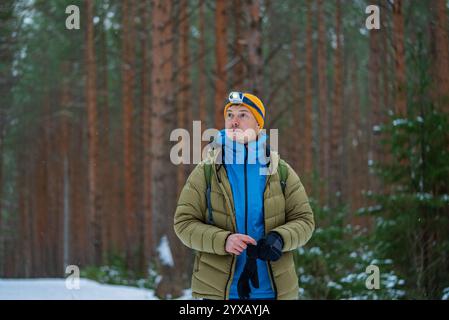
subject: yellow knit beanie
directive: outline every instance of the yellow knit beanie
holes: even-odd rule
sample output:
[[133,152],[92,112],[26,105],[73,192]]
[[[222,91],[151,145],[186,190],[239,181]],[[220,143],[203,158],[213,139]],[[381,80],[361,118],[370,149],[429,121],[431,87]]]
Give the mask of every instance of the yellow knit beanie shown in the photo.
[[231,92],[229,96],[229,102],[225,105],[224,112],[224,116],[226,116],[226,112],[228,108],[232,105],[242,104],[248,108],[255,118],[259,125],[261,130],[263,128],[264,124],[265,112],[265,108],[261,100],[256,96],[252,94],[248,93],[235,92]]

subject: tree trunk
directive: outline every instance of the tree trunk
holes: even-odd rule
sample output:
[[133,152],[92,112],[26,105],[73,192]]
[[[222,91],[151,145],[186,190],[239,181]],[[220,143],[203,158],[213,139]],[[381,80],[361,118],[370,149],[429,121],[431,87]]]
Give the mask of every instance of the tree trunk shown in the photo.
[[[0,78],[6,80],[4,84],[0,82],[0,94],[2,98],[0,105],[0,259],[3,260],[4,254],[4,246],[3,248],[4,240],[4,236],[3,236],[6,231],[3,222],[3,201],[4,203],[3,194],[3,168],[4,146],[4,142],[6,119],[6,107],[9,102],[2,100],[9,96],[10,88],[8,88],[6,84],[8,81],[8,74],[3,74],[0,69]],[[3,264],[0,264],[0,277],[3,273]],[[0,56],[2,60],[7,58],[0,53]]]
[[[349,189],[351,214],[361,207],[361,189],[362,185],[361,176],[361,171],[362,163],[360,155],[361,144],[360,111],[359,90],[357,72],[359,65],[356,56],[352,54],[351,73],[351,97],[354,97],[350,101],[352,120],[350,124],[349,133],[350,146],[349,149],[350,154],[349,165],[350,168],[348,182],[350,184]],[[352,214],[351,223],[352,225],[360,224],[356,216]]]
[[[381,37],[380,46],[380,52],[383,53],[383,62],[381,70],[383,85],[383,107],[381,108],[385,111],[380,113],[380,121],[385,124],[388,120],[388,111],[394,111],[393,97],[394,89],[394,52],[391,48],[391,43],[390,45],[391,38],[389,37],[391,28],[392,14],[389,10],[385,10],[385,14],[381,15],[381,30],[379,36]],[[384,163],[388,163],[391,156],[388,152],[382,152],[381,146],[379,146],[379,159]],[[389,186],[383,184],[384,192],[386,192]],[[382,4],[382,0],[378,0],[378,5]],[[384,138],[378,137],[379,141]]]
[[434,14],[436,22],[434,28],[434,33],[435,57],[434,61],[436,89],[436,102],[439,109],[445,112],[449,112],[449,51],[448,28],[448,19],[446,1],[444,0],[432,0]]
[[247,9],[249,13],[249,30],[247,38],[248,63],[249,87],[252,91],[253,94],[258,95],[262,94],[263,88],[263,75],[262,70],[263,66],[262,51],[262,21],[260,11],[260,0],[247,0]]
[[232,89],[239,91],[241,91],[245,78],[245,71],[244,48],[244,44],[246,43],[246,39],[244,37],[244,30],[242,27],[242,23],[244,15],[242,0],[233,0],[233,7],[232,12],[234,12],[235,33],[234,38],[235,36],[234,51],[235,49],[234,55],[237,60],[236,64],[234,68],[233,77],[233,84]]
[[215,17],[215,48],[216,68],[215,81],[214,118],[214,127],[217,129],[223,128],[223,110],[226,99],[227,81],[227,73],[225,69],[227,61],[227,34],[226,30],[228,21],[226,15],[227,10],[226,5],[227,4],[226,0],[216,0]]
[[[180,1],[180,13],[179,34],[180,38],[179,45],[179,73],[178,88],[179,98],[177,102],[177,127],[189,130],[190,127],[188,121],[188,113],[191,112],[191,102],[189,98],[190,85],[189,74],[189,49],[188,45],[189,29],[189,22],[187,14],[187,1]],[[187,170],[186,171],[187,164],[180,164],[177,168],[177,194],[179,195],[185,182]],[[191,141],[182,141],[184,151],[186,148]]]
[[203,132],[208,126],[207,118],[206,99],[206,77],[205,56],[206,52],[205,37],[205,0],[200,0],[199,9],[199,30],[200,34],[199,43],[199,51],[198,70],[199,74],[198,85],[199,111],[199,118],[201,122],[202,130]]
[[[51,187],[50,192],[51,198],[51,222],[47,228],[51,235],[50,242],[51,240],[50,248],[52,255],[50,273],[51,276],[59,277],[64,275],[63,259],[64,257],[63,234],[64,212],[64,189],[63,191],[64,183],[64,158],[62,146],[63,142],[62,117],[59,116],[52,127],[51,133],[50,161],[49,165],[51,169],[49,178]],[[62,89],[58,89],[60,97],[56,94],[52,98],[53,102],[52,105],[55,110],[51,112],[54,114],[59,111],[59,108],[62,104],[63,94]]]
[[123,115],[123,123],[124,163],[124,189],[125,205],[126,227],[126,239],[127,245],[126,254],[127,268],[133,270],[137,269],[137,257],[138,241],[136,217],[136,213],[134,171],[134,154],[133,131],[133,113],[134,109],[133,100],[134,76],[133,61],[134,63],[134,45],[135,41],[134,30],[134,0],[124,0],[122,3],[122,24],[123,28],[122,39],[122,93]]
[[[192,135],[192,119],[193,106],[191,102],[191,87],[190,64],[190,54],[188,42],[190,26],[189,22],[187,1],[181,1],[181,11],[180,16],[181,22],[179,27],[180,29],[180,65],[180,77],[179,81],[180,87],[180,98],[178,104],[179,111],[178,124],[178,128],[186,128]],[[178,176],[178,193],[176,199],[178,199],[181,191],[192,168],[190,164],[178,165],[178,172],[181,171],[181,175]],[[193,263],[192,255],[187,253],[184,247],[181,247],[183,255],[183,258],[179,260],[179,267],[183,270],[191,270]],[[184,278],[182,282],[186,284],[190,282],[190,275],[183,271],[182,275]],[[192,140],[184,141],[184,145],[187,149]],[[191,149],[190,161],[193,159]]]
[[[18,249],[18,253],[22,259],[22,263],[21,270],[17,270],[18,274],[14,275],[21,277],[30,277],[32,270],[32,259],[31,252],[33,251],[31,247],[33,242],[32,241],[32,230],[28,228],[32,225],[29,220],[33,218],[29,216],[29,210],[27,192],[27,182],[29,182],[30,166],[27,165],[26,160],[27,156],[24,151],[20,152],[17,158],[18,168],[20,168],[17,184],[19,199],[19,207],[18,207],[20,218],[20,223],[18,232],[20,236],[20,242],[21,244]],[[11,259],[10,255],[7,259]]]
[[[380,49],[382,33],[383,31],[374,29],[369,31],[370,50],[369,57],[368,74],[369,84],[369,95],[370,113],[371,115],[368,120],[368,132],[367,132],[369,143],[368,159],[372,161],[373,164],[378,164],[381,160],[381,156],[382,152],[380,148],[380,139],[373,129],[374,126],[378,126],[382,123],[381,106],[381,92],[380,87],[381,65],[381,53]],[[370,170],[369,188],[375,193],[380,192],[380,179],[374,174],[373,170]],[[383,55],[386,51],[382,51]]]
[[[62,224],[62,243],[63,241],[62,250],[63,268],[62,273],[64,273],[66,267],[71,264],[70,262],[72,257],[71,250],[71,243],[70,239],[71,235],[71,208],[70,187],[71,183],[69,173],[69,156],[70,130],[69,126],[70,112],[69,114],[70,93],[69,84],[66,78],[62,82],[60,105],[61,103],[62,114],[60,124],[61,133],[60,134],[60,161],[62,161],[62,217],[63,215]],[[64,64],[63,69],[63,74],[68,74],[70,71],[68,64]]]
[[142,57],[141,84],[142,92],[143,124],[142,122],[143,129],[142,139],[143,157],[143,248],[144,270],[148,271],[150,259],[153,255],[152,228],[151,193],[152,191],[151,180],[151,121],[151,87],[149,81],[149,77],[151,77],[151,71],[149,67],[149,56],[148,51],[149,41],[149,34],[150,30],[147,26],[149,22],[149,2],[143,0],[141,10],[142,23],[143,29],[141,33]]
[[406,84],[405,61],[404,36],[404,28],[403,5],[403,0],[395,0],[393,4],[393,38],[394,44],[393,44],[395,56],[395,78],[395,110],[397,114],[403,117],[407,115]]
[[4,272],[3,263],[6,257],[6,254],[4,245],[6,236],[5,234],[7,230],[3,217],[3,209],[6,202],[3,194],[5,181],[4,180],[4,142],[6,131],[8,110],[12,104],[13,100],[12,90],[14,77],[12,72],[13,68],[15,39],[14,34],[14,25],[16,18],[14,11],[16,2],[12,0],[4,0],[1,5],[0,32],[0,105],[0,261],[0,278]]
[[[3,222],[3,201],[4,203],[3,194],[3,168],[4,142],[4,135],[5,113],[2,105],[0,108],[0,260],[4,261],[5,257],[4,246],[4,235],[6,231]],[[0,277],[2,276],[4,271],[3,267],[3,263],[0,263]],[[1,88],[0,91],[4,91]]]
[[99,200],[98,189],[98,146],[97,101],[96,78],[96,60],[95,55],[94,32],[93,20],[94,14],[94,2],[91,0],[86,1],[87,10],[86,59],[86,96],[88,123],[88,164],[89,198],[88,202],[89,222],[89,235],[91,246],[91,255],[94,259],[96,265],[101,264],[102,258],[101,256],[102,252],[101,235],[100,231],[101,223],[101,218],[97,209],[97,205]]
[[328,96],[327,71],[327,58],[326,60],[327,50],[326,27],[325,23],[326,21],[323,6],[323,0],[318,0],[317,6],[318,14],[318,50],[317,54],[318,58],[318,70],[319,92],[318,100],[320,117],[319,123],[320,141],[320,176],[323,181],[323,188],[321,194],[321,198],[325,205],[328,201],[328,194],[329,172],[330,158],[329,135]]
[[298,56],[297,42],[298,30],[296,26],[293,26],[291,30],[291,69],[291,95],[293,100],[292,107],[292,120],[293,122],[291,127],[292,133],[292,139],[290,141],[293,152],[292,158],[293,162],[292,165],[299,172],[303,172],[303,161],[302,163],[303,156],[304,142],[303,140],[304,136],[302,111],[303,105],[300,94],[301,90],[301,85],[300,80],[301,74],[299,66],[300,60]]
[[343,150],[342,127],[343,99],[343,56],[342,40],[343,32],[342,28],[341,5],[342,5],[340,0],[336,0],[336,14],[335,18],[336,28],[336,46],[334,56],[334,75],[333,106],[331,148],[332,156],[331,175],[331,196],[330,198],[334,205],[342,204],[342,178]]
[[305,106],[303,123],[304,125],[304,135],[303,139],[304,143],[302,152],[304,156],[304,172],[308,175],[308,179],[306,179],[306,188],[309,181],[309,189],[311,186],[311,179],[313,172],[313,165],[312,161],[313,157],[313,130],[312,126],[313,118],[312,116],[313,112],[313,47],[312,40],[313,14],[311,6],[311,0],[307,0],[307,16],[306,39],[306,59],[305,93]]
[[33,196],[35,197],[37,221],[37,230],[36,234],[37,238],[33,243],[34,249],[39,252],[32,276],[35,277],[43,277],[48,276],[45,271],[48,263],[47,248],[47,238],[46,229],[48,225],[49,206],[48,199],[49,190],[48,181],[48,160],[47,155],[48,143],[48,136],[45,129],[46,126],[44,122],[39,129],[38,133],[42,138],[41,142],[37,147],[37,161],[38,165],[36,168],[36,176],[34,180],[35,186],[30,190],[34,190]]
[[[6,121],[5,120],[5,116],[6,112],[3,110],[3,104],[0,108],[0,260],[4,261],[5,257],[4,246],[4,236],[6,229],[3,224],[3,204],[4,200],[3,195],[3,170],[4,140],[4,129]],[[0,278],[3,274],[3,263],[0,263]],[[1,88],[0,91],[3,95],[3,88]]]
[[152,73],[153,115],[151,124],[152,140],[151,144],[153,157],[152,162],[152,208],[154,232],[154,242],[157,247],[157,254],[156,261],[161,279],[156,288],[156,296],[163,298],[181,296],[183,287],[182,273],[187,271],[178,268],[182,257],[179,253],[181,246],[173,231],[173,218],[176,205],[176,189],[172,178],[176,176],[176,168],[169,159],[169,151],[167,141],[168,131],[175,126],[175,120],[173,116],[176,112],[173,98],[172,65],[173,55],[173,40],[172,1],[164,0],[154,0],[152,8],[152,46],[153,50],[152,61]]
[[108,258],[108,254],[115,249],[113,244],[112,235],[112,225],[117,215],[118,208],[113,205],[114,201],[114,196],[113,191],[117,186],[113,179],[112,170],[112,161],[113,155],[111,151],[110,112],[108,82],[108,56],[107,29],[105,22],[107,16],[108,8],[102,7],[100,13],[99,36],[100,54],[99,61],[100,65],[99,70],[99,128],[100,132],[99,143],[99,158],[102,165],[99,169],[99,175],[100,179],[99,184],[101,190],[99,190],[101,203],[99,204],[98,209],[101,213],[102,219],[102,242],[103,259]]

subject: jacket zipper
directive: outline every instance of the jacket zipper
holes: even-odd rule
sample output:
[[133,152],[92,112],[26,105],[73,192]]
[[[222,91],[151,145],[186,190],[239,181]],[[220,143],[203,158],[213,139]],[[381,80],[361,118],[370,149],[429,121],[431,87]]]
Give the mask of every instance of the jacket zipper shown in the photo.
[[[275,296],[275,300],[277,300],[278,296],[277,288],[274,277],[271,264],[268,260],[267,263],[271,278],[274,292]],[[266,233],[265,216],[265,204],[263,207],[263,217],[264,227],[265,233]],[[264,191],[264,195],[265,194],[266,188],[270,181],[271,175],[268,175]],[[265,202],[265,197],[263,197],[264,199]],[[270,162],[267,164],[270,164],[271,160]]]
[[245,151],[244,170],[244,176],[245,196],[245,234],[248,235],[248,203],[247,184],[247,171],[248,151],[248,147],[246,143],[245,146]]
[[[274,275],[272,269],[271,262],[269,261],[267,261],[268,269],[269,270],[272,282],[274,294],[275,294],[275,299],[276,301],[278,296],[277,287],[275,281]],[[264,205],[263,212],[264,216],[263,219],[265,232],[266,234],[265,216],[265,207]]]
[[227,290],[229,283],[229,282],[231,278],[232,271],[232,267],[234,263],[234,259],[235,259],[234,255],[232,255],[231,268],[226,284],[224,294],[224,300],[226,300],[227,294]]

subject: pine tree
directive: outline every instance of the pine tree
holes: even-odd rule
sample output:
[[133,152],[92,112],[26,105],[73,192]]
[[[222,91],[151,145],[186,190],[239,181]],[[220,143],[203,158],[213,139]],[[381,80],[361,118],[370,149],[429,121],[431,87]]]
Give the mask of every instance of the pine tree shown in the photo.
[[384,184],[389,186],[388,190],[372,197],[379,203],[373,213],[376,220],[375,234],[379,252],[383,257],[393,259],[396,267],[407,281],[409,298],[441,299],[443,289],[449,285],[447,270],[449,266],[448,252],[449,246],[449,200],[447,185],[449,178],[449,134],[447,130],[449,123],[448,115],[438,110],[431,98],[430,81],[428,74],[430,66],[427,57],[428,52],[423,49],[421,35],[410,55],[413,62],[410,66],[417,75],[408,85],[414,93],[413,102],[408,107],[409,113],[407,117],[400,111],[391,114],[389,120],[381,126],[381,133],[385,133],[383,141],[384,152],[391,154],[391,160],[376,165],[377,173]]

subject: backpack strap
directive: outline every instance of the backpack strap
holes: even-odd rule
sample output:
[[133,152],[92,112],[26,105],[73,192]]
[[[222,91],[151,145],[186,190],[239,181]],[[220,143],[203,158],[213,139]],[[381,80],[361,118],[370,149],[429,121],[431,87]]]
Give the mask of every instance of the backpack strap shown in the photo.
[[284,160],[280,159],[278,166],[278,173],[282,190],[285,198],[285,193],[286,183],[288,176],[288,169],[286,164]]
[[212,164],[205,164],[204,167],[205,178],[207,187],[206,192],[206,199],[208,211],[208,222],[209,224],[213,224],[212,210],[211,203],[211,182],[212,168]]
[[[288,168],[284,160],[280,159],[279,160],[279,161],[277,169],[283,194],[285,198],[285,193],[286,183],[288,176]],[[269,160],[270,158],[270,152],[271,154],[270,148],[268,142],[266,145],[266,156]],[[268,161],[268,165],[270,164]]]

